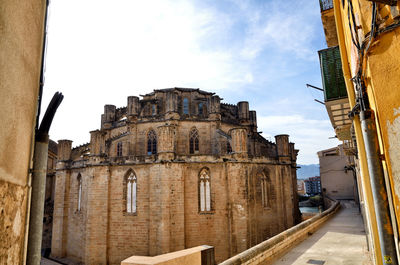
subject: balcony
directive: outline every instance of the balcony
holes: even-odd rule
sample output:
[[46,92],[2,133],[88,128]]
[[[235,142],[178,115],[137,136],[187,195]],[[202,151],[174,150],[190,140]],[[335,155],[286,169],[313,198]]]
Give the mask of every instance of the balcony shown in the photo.
[[324,89],[325,105],[333,127],[339,140],[351,140],[350,130],[351,122],[347,115],[350,110],[350,106],[348,101],[347,92],[342,70],[342,66],[340,56],[340,51],[338,46],[319,51],[319,55],[323,88]]
[[320,0],[319,3],[320,1],[320,6],[321,12],[322,12],[326,10],[334,8],[333,7],[333,1],[331,0]]
[[331,0],[320,0],[320,2],[321,18],[324,30],[326,42],[328,47],[333,47],[338,45],[338,41],[337,37],[336,26],[335,18],[333,8],[333,1]]

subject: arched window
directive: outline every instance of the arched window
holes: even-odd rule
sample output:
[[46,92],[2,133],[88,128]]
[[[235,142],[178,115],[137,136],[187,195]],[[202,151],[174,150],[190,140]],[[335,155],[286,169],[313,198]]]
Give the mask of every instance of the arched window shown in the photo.
[[149,155],[156,154],[157,152],[157,137],[155,132],[153,131],[155,130],[151,130],[148,132],[147,139],[147,154]]
[[198,132],[196,128],[194,128],[190,131],[189,140],[189,150],[190,154],[198,153],[199,149],[199,136]]
[[261,198],[262,204],[264,208],[270,208],[271,186],[270,178],[263,173],[260,175],[261,189]]
[[199,103],[198,106],[198,113],[199,115],[203,115],[203,103]]
[[137,207],[136,203],[137,201],[137,178],[134,172],[132,170],[126,177],[126,212],[129,213],[136,213]]
[[227,154],[228,154],[232,153],[232,149],[230,144],[228,140],[227,142],[226,149]]
[[78,185],[78,190],[77,207],[77,211],[81,211],[81,207],[82,193],[82,178],[80,172],[77,177]]
[[188,115],[189,113],[189,102],[188,98],[184,98],[183,101],[183,114],[184,114]]
[[122,156],[122,142],[118,142],[117,145],[117,156],[120,157]]
[[199,204],[200,212],[206,212],[211,211],[211,190],[210,175],[208,169],[204,169],[200,171],[199,178]]

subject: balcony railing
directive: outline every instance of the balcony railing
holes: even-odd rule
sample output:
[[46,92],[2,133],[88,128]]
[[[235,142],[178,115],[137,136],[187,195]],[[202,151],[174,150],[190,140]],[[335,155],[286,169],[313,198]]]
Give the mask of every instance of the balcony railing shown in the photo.
[[347,93],[344,79],[343,75],[340,55],[340,51],[338,46],[318,51],[319,54],[320,64],[324,91],[325,101],[347,98]]
[[331,0],[319,0],[320,4],[321,12],[326,10],[334,8],[333,7],[333,1]]

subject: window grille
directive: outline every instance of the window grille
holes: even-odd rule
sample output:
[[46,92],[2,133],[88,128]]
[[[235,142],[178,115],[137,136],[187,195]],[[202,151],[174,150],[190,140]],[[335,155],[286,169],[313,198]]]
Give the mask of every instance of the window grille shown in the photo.
[[199,137],[198,130],[195,128],[193,128],[190,133],[189,138],[189,153],[191,154],[198,153],[199,149]]
[[155,130],[151,130],[148,132],[147,139],[147,154],[149,155],[156,154],[157,152],[157,137],[155,132],[153,131]]
[[321,11],[326,11],[324,10],[332,9],[333,7],[333,1],[331,0],[320,0],[320,7]]

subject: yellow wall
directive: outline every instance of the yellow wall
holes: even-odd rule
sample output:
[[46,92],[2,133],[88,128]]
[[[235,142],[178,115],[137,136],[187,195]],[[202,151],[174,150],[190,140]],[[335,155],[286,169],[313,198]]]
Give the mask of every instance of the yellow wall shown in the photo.
[[8,0],[1,0],[0,9],[0,113],[1,128],[0,133],[0,206],[2,210],[0,214],[0,264],[23,264],[26,248],[26,228],[29,197],[28,174],[31,158],[36,111],[42,50],[45,0],[26,0],[22,1]]
[[[375,113],[381,152],[385,155],[387,170],[394,199],[394,207],[398,225],[400,218],[400,158],[400,27],[391,31],[379,34],[373,42],[365,58],[364,74],[371,107]],[[336,24],[338,32],[343,67],[349,99],[351,106],[355,105],[355,98],[353,85],[349,78],[355,76],[358,63],[358,52],[352,43],[348,20],[348,13],[347,4],[343,7],[340,0],[334,0]],[[372,236],[374,243],[377,264],[381,264],[380,252],[374,210],[366,160],[359,120],[357,117],[354,123],[355,127],[361,168],[363,189],[367,205],[368,221],[369,225],[372,230]],[[352,1],[357,24],[362,26],[358,31],[361,41],[370,30],[372,7],[372,3],[367,1]],[[387,18],[386,21],[380,21],[383,27],[393,23],[392,13],[389,7],[382,4],[378,4],[379,17]],[[396,13],[396,8],[391,9]]]

